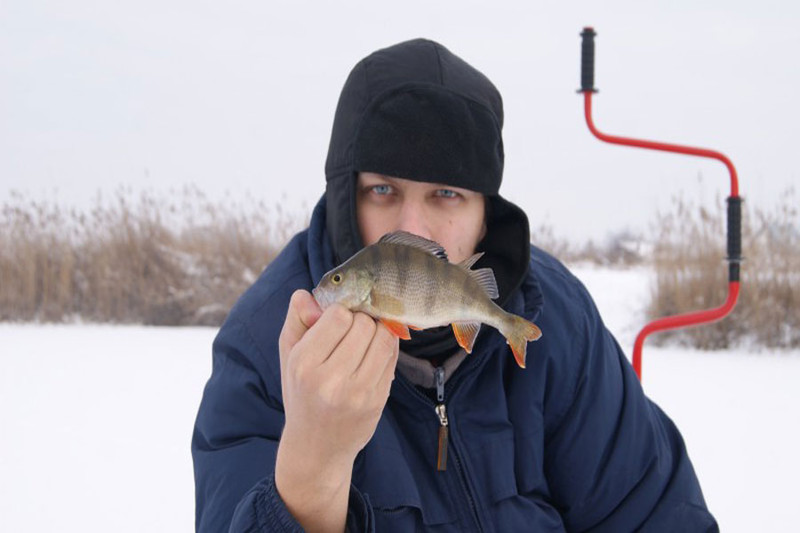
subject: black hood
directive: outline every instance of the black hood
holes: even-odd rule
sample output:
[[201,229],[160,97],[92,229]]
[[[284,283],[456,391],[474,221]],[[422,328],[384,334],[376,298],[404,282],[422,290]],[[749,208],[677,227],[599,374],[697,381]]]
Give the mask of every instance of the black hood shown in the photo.
[[[356,218],[356,176],[360,170],[408,179],[451,185],[483,193],[487,200],[487,234],[476,249],[486,253],[474,268],[491,267],[497,280],[500,296],[498,303],[502,306],[520,285],[527,272],[530,254],[528,219],[521,209],[499,196],[504,160],[502,137],[503,112],[501,95],[488,78],[441,45],[430,40],[416,39],[379,50],[359,62],[351,72],[343,88],[336,111],[326,165],[326,223],[336,260],[343,262],[363,247]],[[428,345],[436,339],[453,339],[452,333],[429,330],[417,333],[402,347],[413,354],[418,339]]]

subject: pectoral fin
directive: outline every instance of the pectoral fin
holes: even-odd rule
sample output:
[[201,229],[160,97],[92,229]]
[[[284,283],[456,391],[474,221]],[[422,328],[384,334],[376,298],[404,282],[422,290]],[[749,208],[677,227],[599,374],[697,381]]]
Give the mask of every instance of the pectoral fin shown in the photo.
[[387,319],[381,317],[380,321],[395,335],[401,339],[405,340],[409,340],[411,338],[409,330],[407,326],[401,323]]
[[458,343],[467,353],[471,353],[473,346],[481,325],[480,321],[472,323],[453,323],[452,326],[456,338]]

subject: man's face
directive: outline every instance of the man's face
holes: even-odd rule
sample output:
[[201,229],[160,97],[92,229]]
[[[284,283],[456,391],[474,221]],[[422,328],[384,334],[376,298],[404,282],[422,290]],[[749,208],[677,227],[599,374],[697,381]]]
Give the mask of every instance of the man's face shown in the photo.
[[415,181],[362,171],[357,178],[357,214],[359,229],[365,245],[374,244],[386,233],[398,230],[403,230],[437,242],[444,247],[451,262],[457,263],[471,256],[485,233],[485,200],[482,194],[469,190],[442,184]]

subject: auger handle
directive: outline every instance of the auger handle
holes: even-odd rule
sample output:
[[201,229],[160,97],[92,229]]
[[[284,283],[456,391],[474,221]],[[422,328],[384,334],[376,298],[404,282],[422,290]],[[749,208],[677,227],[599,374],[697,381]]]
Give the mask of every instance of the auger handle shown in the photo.
[[582,37],[581,52],[581,88],[577,92],[599,92],[594,87],[594,38],[597,34],[592,27],[585,27],[580,35]]

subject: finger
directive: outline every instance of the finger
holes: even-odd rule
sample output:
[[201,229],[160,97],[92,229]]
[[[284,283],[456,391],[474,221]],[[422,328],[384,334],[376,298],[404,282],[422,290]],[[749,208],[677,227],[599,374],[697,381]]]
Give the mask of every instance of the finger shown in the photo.
[[282,363],[284,356],[288,354],[292,348],[318,320],[323,313],[316,301],[310,293],[301,289],[294,292],[291,297],[288,308],[286,318],[279,337],[279,350],[281,355]]
[[399,350],[399,339],[382,324],[378,324],[374,335],[365,355],[356,371],[357,378],[365,381],[374,386],[379,382],[387,366],[396,364]]
[[311,365],[320,365],[328,359],[337,346],[350,330],[354,317],[353,313],[339,304],[333,304],[325,310],[316,322],[303,336],[294,347],[292,353],[296,352],[304,357]]
[[331,367],[331,371],[340,372],[348,376],[352,375],[361,363],[367,351],[376,332],[377,326],[373,318],[361,312],[355,312],[353,322],[348,332],[325,362],[325,364]]
[[390,392],[392,383],[395,379],[396,367],[398,359],[398,352],[395,352],[389,359],[379,380],[376,389],[387,397],[388,397]]

